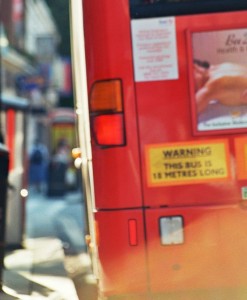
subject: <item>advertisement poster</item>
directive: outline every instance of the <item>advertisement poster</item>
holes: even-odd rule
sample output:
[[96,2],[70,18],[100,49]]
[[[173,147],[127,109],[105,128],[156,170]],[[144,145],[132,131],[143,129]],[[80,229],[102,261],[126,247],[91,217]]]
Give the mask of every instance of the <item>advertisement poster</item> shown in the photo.
[[135,81],[139,82],[178,79],[178,69],[177,46],[176,40],[175,19],[174,17],[166,17],[164,18],[156,18],[150,19],[132,20],[131,24],[132,28],[132,35],[134,59]]
[[233,130],[247,128],[247,28],[223,30],[201,32],[196,32],[192,33],[192,45],[193,67],[194,85],[192,97],[196,108],[196,128],[198,132],[220,130]]

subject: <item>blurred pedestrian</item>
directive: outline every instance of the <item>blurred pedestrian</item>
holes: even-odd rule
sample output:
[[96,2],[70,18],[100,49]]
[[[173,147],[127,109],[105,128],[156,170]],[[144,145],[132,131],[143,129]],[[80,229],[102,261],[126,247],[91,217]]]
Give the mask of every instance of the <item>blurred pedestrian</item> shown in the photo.
[[65,138],[61,138],[58,142],[54,155],[53,159],[56,160],[61,161],[67,165],[69,164],[71,158],[70,153],[71,152],[70,149],[69,145],[66,139]]
[[47,175],[47,171],[49,156],[48,150],[46,146],[38,139],[36,139],[32,148],[30,152],[29,159],[29,180],[30,186],[34,188],[35,191],[41,193],[41,192],[45,192],[46,187]]
[[47,195],[50,196],[64,196],[67,190],[66,179],[66,174],[69,166],[70,156],[69,146],[66,140],[67,139],[63,139],[59,140],[49,164],[48,173],[48,186]]

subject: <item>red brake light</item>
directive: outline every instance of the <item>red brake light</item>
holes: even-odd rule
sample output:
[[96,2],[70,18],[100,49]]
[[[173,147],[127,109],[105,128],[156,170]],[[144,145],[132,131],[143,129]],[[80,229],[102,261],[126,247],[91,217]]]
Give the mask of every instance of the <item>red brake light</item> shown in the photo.
[[121,81],[117,79],[113,80],[107,80],[101,81],[94,83],[90,96],[90,105],[91,123],[92,127],[93,135],[97,144],[104,147],[121,146],[125,145],[125,137],[124,116],[123,109],[122,88]]
[[103,114],[105,115],[100,115],[93,118],[93,121],[94,135],[96,139],[97,144],[102,145],[100,146],[113,145],[122,145],[126,142],[125,141],[123,130],[123,115],[121,114],[108,114],[110,115]]

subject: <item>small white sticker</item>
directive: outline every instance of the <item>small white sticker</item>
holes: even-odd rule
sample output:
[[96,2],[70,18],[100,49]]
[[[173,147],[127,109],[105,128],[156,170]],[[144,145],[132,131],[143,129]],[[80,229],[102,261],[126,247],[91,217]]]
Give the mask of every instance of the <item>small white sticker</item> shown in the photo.
[[132,26],[132,33],[133,51],[134,61],[135,81],[139,82],[178,79],[178,69],[177,46],[176,40],[175,17],[167,17],[165,18],[157,18],[136,20],[132,20],[131,24]]
[[162,217],[160,220],[160,226],[161,240],[161,244],[164,245],[182,244],[184,241],[183,222],[183,221],[182,217],[178,216],[174,217]]
[[243,200],[247,200],[247,187],[242,187],[242,198]]

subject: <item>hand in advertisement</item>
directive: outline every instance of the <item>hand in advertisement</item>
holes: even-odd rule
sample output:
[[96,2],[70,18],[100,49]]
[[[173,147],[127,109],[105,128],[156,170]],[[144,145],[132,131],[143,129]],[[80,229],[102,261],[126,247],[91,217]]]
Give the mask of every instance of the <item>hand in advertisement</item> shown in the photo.
[[223,63],[218,65],[214,65],[207,67],[200,65],[195,60],[194,65],[195,89],[196,93],[195,96],[197,108],[197,112],[200,113],[204,111],[207,107],[211,101],[217,101],[222,104],[228,106],[232,106],[247,105],[247,66],[231,63]]

